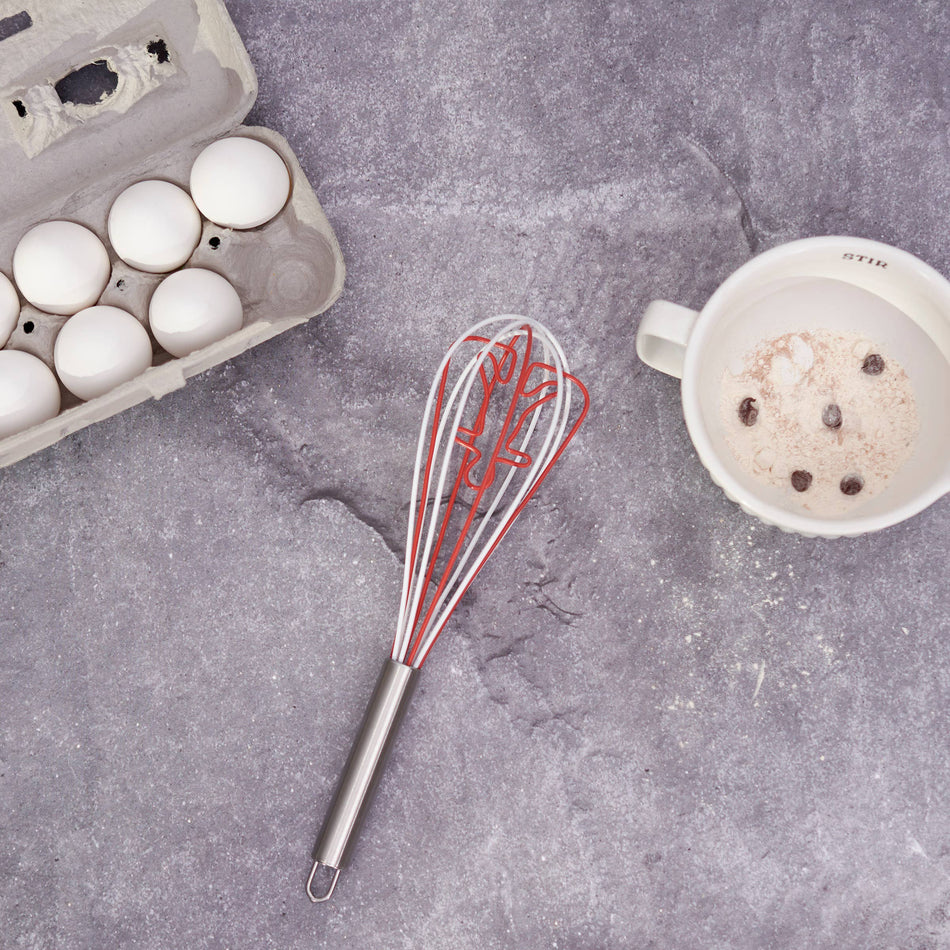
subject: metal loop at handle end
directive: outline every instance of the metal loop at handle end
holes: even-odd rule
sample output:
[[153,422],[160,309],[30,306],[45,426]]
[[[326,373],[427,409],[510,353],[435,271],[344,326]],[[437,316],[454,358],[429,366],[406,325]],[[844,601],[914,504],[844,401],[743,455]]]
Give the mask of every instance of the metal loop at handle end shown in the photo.
[[308,897],[312,903],[321,903],[329,900],[332,896],[342,869],[338,868],[332,869],[334,872],[328,888],[323,895],[318,896],[313,893],[313,884],[318,868],[323,867],[331,868],[329,865],[325,865],[317,859],[313,863],[306,885],[306,891]]

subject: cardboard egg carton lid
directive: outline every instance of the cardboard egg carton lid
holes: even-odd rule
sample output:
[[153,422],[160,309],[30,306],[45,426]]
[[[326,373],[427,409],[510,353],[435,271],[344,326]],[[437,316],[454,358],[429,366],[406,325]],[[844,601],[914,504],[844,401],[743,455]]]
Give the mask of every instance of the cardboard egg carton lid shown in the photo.
[[[206,222],[198,249],[186,266],[208,267],[228,278],[240,293],[246,314],[242,330],[186,357],[174,359],[155,346],[153,366],[140,377],[84,404],[63,389],[63,409],[55,419],[0,441],[0,466],[9,464],[97,420],[184,385],[186,379],[326,310],[343,291],[344,265],[335,234],[287,141],[271,130],[240,125],[256,98],[257,82],[248,54],[220,0],[121,0],[92,4],[79,0],[20,0],[16,3],[0,0],[0,160],[6,173],[0,179],[0,270],[12,277],[12,255],[20,236],[37,222],[58,218],[73,220],[94,230],[110,250],[114,273],[99,302],[126,308],[147,325],[147,302],[162,276],[136,272],[115,257],[107,241],[106,224],[110,204],[125,186],[145,178],[163,178],[187,188],[191,162],[208,142],[228,134],[248,135],[264,141],[282,156],[292,176],[289,204],[274,220],[253,231],[232,231]],[[24,302],[19,323],[6,346],[33,353],[52,367],[52,344],[65,318],[42,313]]]

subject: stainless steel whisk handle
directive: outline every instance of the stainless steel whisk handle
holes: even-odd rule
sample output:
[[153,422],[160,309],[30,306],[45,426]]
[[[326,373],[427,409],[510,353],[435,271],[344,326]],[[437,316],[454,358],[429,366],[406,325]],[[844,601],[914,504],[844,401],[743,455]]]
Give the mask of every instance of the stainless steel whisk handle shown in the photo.
[[[313,853],[314,859],[306,887],[308,897],[315,903],[326,901],[331,897],[342,869],[346,863],[372,798],[417,681],[419,670],[395,660],[387,659],[382,670],[351,751]],[[313,881],[320,866],[335,870],[328,888],[320,897],[313,893]]]

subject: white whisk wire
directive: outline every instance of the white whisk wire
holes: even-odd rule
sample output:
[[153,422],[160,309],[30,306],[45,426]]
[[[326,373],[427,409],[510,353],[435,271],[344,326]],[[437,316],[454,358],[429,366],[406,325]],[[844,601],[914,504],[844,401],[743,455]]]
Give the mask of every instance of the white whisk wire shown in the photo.
[[[424,497],[419,497],[418,486],[423,450],[429,445],[429,461],[426,474],[431,473],[432,463],[438,461],[446,426],[453,407],[458,402],[447,445],[453,446],[461,423],[461,417],[477,371],[488,357],[488,348],[482,348],[469,362],[456,381],[446,405],[440,406],[436,433],[428,441],[429,419],[436,401],[436,391],[444,391],[446,369],[453,354],[474,332],[474,327],[451,347],[433,382],[426,408],[418,446],[411,498],[403,597],[398,629],[401,646],[400,654],[393,653],[393,658],[403,660],[410,643],[413,624],[418,615],[426,584],[419,582],[419,577],[429,560],[437,526],[440,505],[435,499],[441,499],[451,460],[451,451],[443,457],[436,486],[431,495],[433,502],[429,508],[431,481],[427,478],[423,487]],[[425,534],[425,545],[420,554],[418,539],[423,534],[415,535],[415,518],[417,511],[420,521],[424,522],[428,511],[428,530]],[[460,400],[459,395],[464,386]]]
[[[570,417],[572,386],[564,383],[570,378],[564,351],[543,325],[530,318],[510,315],[482,320],[454,342],[441,363],[430,388],[417,447],[407,531],[407,553],[399,615],[391,658],[420,667],[455,607],[561,449]],[[515,451],[529,459],[528,470],[513,463],[498,485],[490,484],[491,497],[480,513],[471,511],[446,571],[449,577],[440,579],[432,601],[425,607],[426,590],[433,581],[431,563],[433,549],[440,551],[446,527],[440,509],[448,477],[454,472],[457,493],[462,476],[453,462],[458,462],[457,451],[465,459],[465,448],[457,443],[471,392],[487,361],[494,358],[496,347],[514,346],[522,339],[526,348],[521,375],[526,379],[535,368],[542,368],[547,378],[534,386],[532,396],[554,384],[554,397],[542,398],[513,421],[525,429]],[[452,359],[465,343],[477,343],[480,349],[467,362],[452,387],[448,400],[444,399]],[[517,475],[523,478],[480,550],[478,545]],[[542,412],[550,416],[540,449],[530,457],[525,449],[536,434]],[[532,344],[536,341],[542,346],[543,364],[532,360]],[[511,378],[519,368],[514,349],[504,356],[516,359]],[[481,332],[494,324],[495,333]],[[433,469],[438,469],[437,479],[432,478]]]
[[[549,459],[552,439],[563,433],[566,417],[560,418],[559,411],[563,400],[563,371],[558,367],[558,387],[550,426],[543,447],[536,455],[536,459],[517,492],[510,500],[495,529],[484,544],[479,555],[465,576],[459,582],[459,577],[476,551],[481,536],[515,476],[520,470],[512,467],[503,482],[490,505],[479,519],[477,527],[468,540],[463,557],[445,586],[442,598],[422,636],[419,654],[423,661],[455,607],[499,540],[511,525],[514,516],[527,494],[531,491]],[[519,448],[523,451],[531,440],[541,412],[533,412],[523,440]]]

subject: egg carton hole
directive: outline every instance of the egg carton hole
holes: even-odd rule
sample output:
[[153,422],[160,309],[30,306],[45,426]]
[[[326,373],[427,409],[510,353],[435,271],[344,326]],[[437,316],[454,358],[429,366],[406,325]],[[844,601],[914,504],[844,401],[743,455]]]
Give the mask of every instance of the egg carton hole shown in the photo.
[[28,115],[27,110],[24,104],[21,100],[17,99],[12,102],[13,105],[17,113],[21,118],[25,118]]
[[33,333],[35,329],[35,322],[27,320],[22,327],[24,333],[29,334]]
[[0,41],[7,39],[32,27],[33,23],[31,15],[26,11],[22,11],[18,13],[0,20]]
[[86,65],[68,74],[55,84],[54,89],[63,104],[84,105],[95,105],[110,97],[118,86],[119,76],[110,66],[107,60],[101,59]]
[[168,47],[164,39],[156,38],[148,43],[145,50],[151,55],[155,57],[160,64],[169,62],[170,58]]

